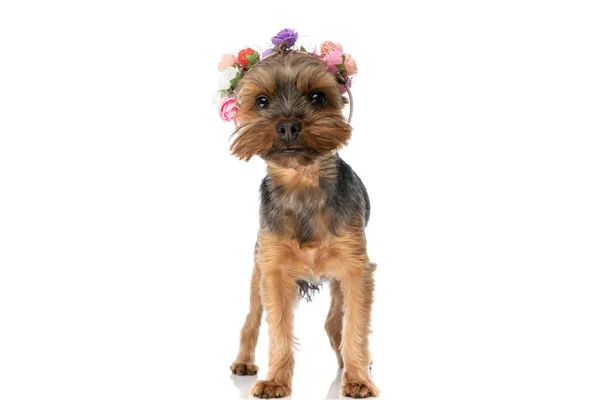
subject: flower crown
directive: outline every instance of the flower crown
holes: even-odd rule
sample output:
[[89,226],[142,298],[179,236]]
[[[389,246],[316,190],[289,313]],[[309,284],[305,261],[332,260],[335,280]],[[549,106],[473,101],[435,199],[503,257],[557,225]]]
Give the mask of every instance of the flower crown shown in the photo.
[[316,48],[310,53],[302,46],[298,48],[294,47],[298,38],[298,33],[291,29],[284,29],[271,39],[273,46],[260,54],[257,50],[250,48],[243,49],[237,55],[231,54],[224,54],[218,65],[218,70],[223,72],[218,81],[219,91],[215,94],[214,101],[218,106],[220,117],[226,122],[232,121],[236,122],[236,116],[239,108],[236,97],[235,90],[243,76],[255,65],[274,54],[280,53],[282,54],[290,50],[299,51],[311,54],[318,58],[326,65],[329,72],[333,74],[340,85],[341,93],[349,92],[351,104],[352,100],[349,91],[352,78],[357,72],[356,62],[352,56],[343,52],[342,44],[326,41],[320,44],[320,55]]

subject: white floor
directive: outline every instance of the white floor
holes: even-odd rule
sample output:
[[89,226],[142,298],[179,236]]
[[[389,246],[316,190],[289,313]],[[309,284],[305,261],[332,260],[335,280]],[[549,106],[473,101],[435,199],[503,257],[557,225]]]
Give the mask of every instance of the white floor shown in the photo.
[[[340,368],[335,374],[333,379],[329,383],[327,390],[322,390],[324,383],[327,383],[324,375],[320,375],[321,379],[319,377],[306,375],[295,380],[297,384],[306,378],[311,378],[310,385],[311,386],[294,388],[294,395],[286,398],[296,398],[300,399],[305,398],[313,398],[336,399],[340,398],[340,384],[342,371]],[[246,399],[250,398],[249,391],[253,384],[257,379],[257,377],[247,377],[231,376],[232,385],[238,392],[240,399]]]

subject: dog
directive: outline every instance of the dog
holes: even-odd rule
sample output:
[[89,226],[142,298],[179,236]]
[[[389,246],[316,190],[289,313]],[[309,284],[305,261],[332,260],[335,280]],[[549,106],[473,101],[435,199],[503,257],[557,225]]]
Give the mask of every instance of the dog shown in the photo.
[[314,54],[294,49],[284,42],[267,57],[246,68],[235,89],[237,127],[231,147],[232,154],[245,161],[257,155],[266,162],[267,173],[260,186],[260,226],[254,254],[254,266],[251,279],[250,310],[241,331],[239,352],[230,369],[234,375],[255,375],[258,370],[255,360],[255,350],[264,309],[269,333],[269,367],[266,379],[257,381],[250,392],[258,398],[278,398],[290,395],[294,365],[294,343],[293,326],[294,308],[301,297],[310,297],[321,281],[329,282],[331,302],[325,328],[340,368],[344,368],[342,378],[342,394],[359,399],[380,394],[370,375],[371,357],[368,344],[373,297],[375,264],[371,263],[367,254],[365,230],[370,215],[370,203],[366,188],[359,177],[337,152],[349,142],[352,129],[341,111],[348,102],[344,94],[348,81],[347,74],[332,72],[322,58]]

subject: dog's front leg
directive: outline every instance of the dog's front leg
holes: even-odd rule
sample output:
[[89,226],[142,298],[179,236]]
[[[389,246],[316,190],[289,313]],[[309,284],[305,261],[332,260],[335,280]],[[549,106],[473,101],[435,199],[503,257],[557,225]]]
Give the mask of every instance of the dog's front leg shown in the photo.
[[293,331],[293,312],[297,294],[296,284],[295,280],[284,266],[276,260],[262,262],[261,292],[269,330],[269,365],[266,380],[257,381],[251,391],[252,395],[262,398],[277,398],[291,395],[291,389],[294,361],[293,346],[294,342]]
[[362,398],[379,395],[379,391],[371,379],[369,371],[370,359],[368,344],[368,338],[370,331],[370,323],[374,286],[373,273],[374,265],[367,262],[362,265],[348,268],[348,272],[341,281],[342,290],[344,294],[345,312],[342,339],[342,353],[344,364],[344,371],[342,383],[342,392],[345,397]]

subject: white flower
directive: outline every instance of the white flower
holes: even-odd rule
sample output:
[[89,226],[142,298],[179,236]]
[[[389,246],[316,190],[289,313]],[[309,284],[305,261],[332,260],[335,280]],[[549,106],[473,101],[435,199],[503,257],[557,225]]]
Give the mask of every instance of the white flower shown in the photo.
[[217,105],[220,103],[222,95],[221,91],[216,91],[212,97],[212,101],[213,105]]
[[227,90],[231,88],[231,83],[230,81],[235,78],[239,70],[235,67],[227,67],[223,72],[221,76],[219,77],[218,84],[219,89],[223,90]]

